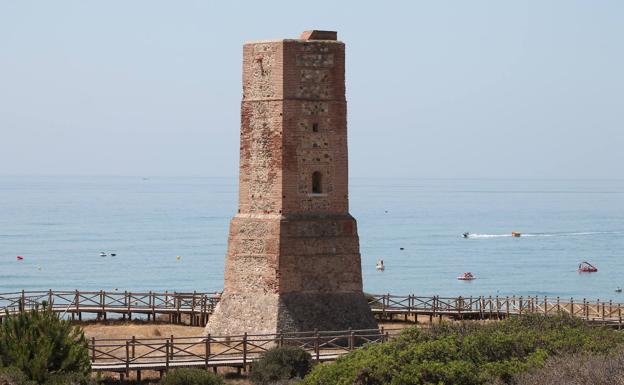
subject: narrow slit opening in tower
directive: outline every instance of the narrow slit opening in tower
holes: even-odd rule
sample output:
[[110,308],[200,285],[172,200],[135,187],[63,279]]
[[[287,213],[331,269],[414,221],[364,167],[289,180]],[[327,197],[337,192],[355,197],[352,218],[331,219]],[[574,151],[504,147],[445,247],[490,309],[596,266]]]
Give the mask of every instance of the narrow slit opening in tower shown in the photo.
[[322,192],[322,174],[318,171],[317,171],[312,174],[312,193],[317,194],[321,194]]
[[318,123],[313,123],[312,126],[312,130],[313,132],[317,132],[319,131],[319,127]]

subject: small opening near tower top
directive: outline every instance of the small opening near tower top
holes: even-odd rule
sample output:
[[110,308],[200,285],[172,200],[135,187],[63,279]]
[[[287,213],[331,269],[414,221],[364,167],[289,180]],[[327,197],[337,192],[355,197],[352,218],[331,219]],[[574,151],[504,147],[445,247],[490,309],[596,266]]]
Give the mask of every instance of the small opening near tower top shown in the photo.
[[322,175],[319,171],[315,171],[312,175],[312,193],[317,194],[323,193],[322,192]]
[[313,132],[317,132],[319,131],[319,127],[318,123],[313,123],[312,126],[312,130]]

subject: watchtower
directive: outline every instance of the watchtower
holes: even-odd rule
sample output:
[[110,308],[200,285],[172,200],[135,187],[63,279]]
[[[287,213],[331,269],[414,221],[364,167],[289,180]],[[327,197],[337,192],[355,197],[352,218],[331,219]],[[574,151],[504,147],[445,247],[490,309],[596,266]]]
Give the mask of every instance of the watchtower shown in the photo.
[[243,49],[243,97],[241,109],[239,208],[230,225],[228,249],[226,260],[224,292],[206,328],[207,332],[217,335],[238,334],[245,332],[272,333],[286,331],[333,330],[375,328],[376,324],[362,291],[361,265],[356,220],[349,214],[348,195],[347,133],[345,89],[345,46],[332,31],[305,31],[300,38],[246,43]]

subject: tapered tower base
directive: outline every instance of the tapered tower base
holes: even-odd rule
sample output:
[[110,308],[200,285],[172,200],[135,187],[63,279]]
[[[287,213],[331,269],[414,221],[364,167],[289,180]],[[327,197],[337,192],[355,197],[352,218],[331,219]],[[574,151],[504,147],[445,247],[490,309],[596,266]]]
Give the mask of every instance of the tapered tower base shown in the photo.
[[206,328],[206,332],[214,336],[220,336],[241,335],[245,333],[271,334],[306,331],[323,330],[373,329],[377,328],[377,323],[363,294],[350,293],[305,294],[299,293],[293,293],[284,295],[270,294],[257,296],[241,295],[224,295],[212,315]]

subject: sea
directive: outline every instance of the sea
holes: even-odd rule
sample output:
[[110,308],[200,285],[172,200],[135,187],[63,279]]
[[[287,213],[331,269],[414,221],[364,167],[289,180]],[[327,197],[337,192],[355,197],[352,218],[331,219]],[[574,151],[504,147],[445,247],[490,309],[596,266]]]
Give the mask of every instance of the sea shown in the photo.
[[[361,248],[364,291],[374,293],[455,296],[541,296],[624,302],[624,294],[615,291],[624,285],[624,180],[415,179],[403,178],[352,178],[350,182],[350,211],[357,220]],[[237,208],[237,178],[147,177],[0,177],[0,293],[28,290],[207,291],[221,291],[229,222]],[[587,260],[598,268],[597,273],[577,273],[577,266]],[[468,270],[478,278],[472,281],[461,281],[456,278]],[[385,271],[377,271],[375,267],[377,259],[384,259]],[[521,238],[511,237],[511,231],[521,232]],[[465,231],[471,234],[467,239],[461,236]]]

